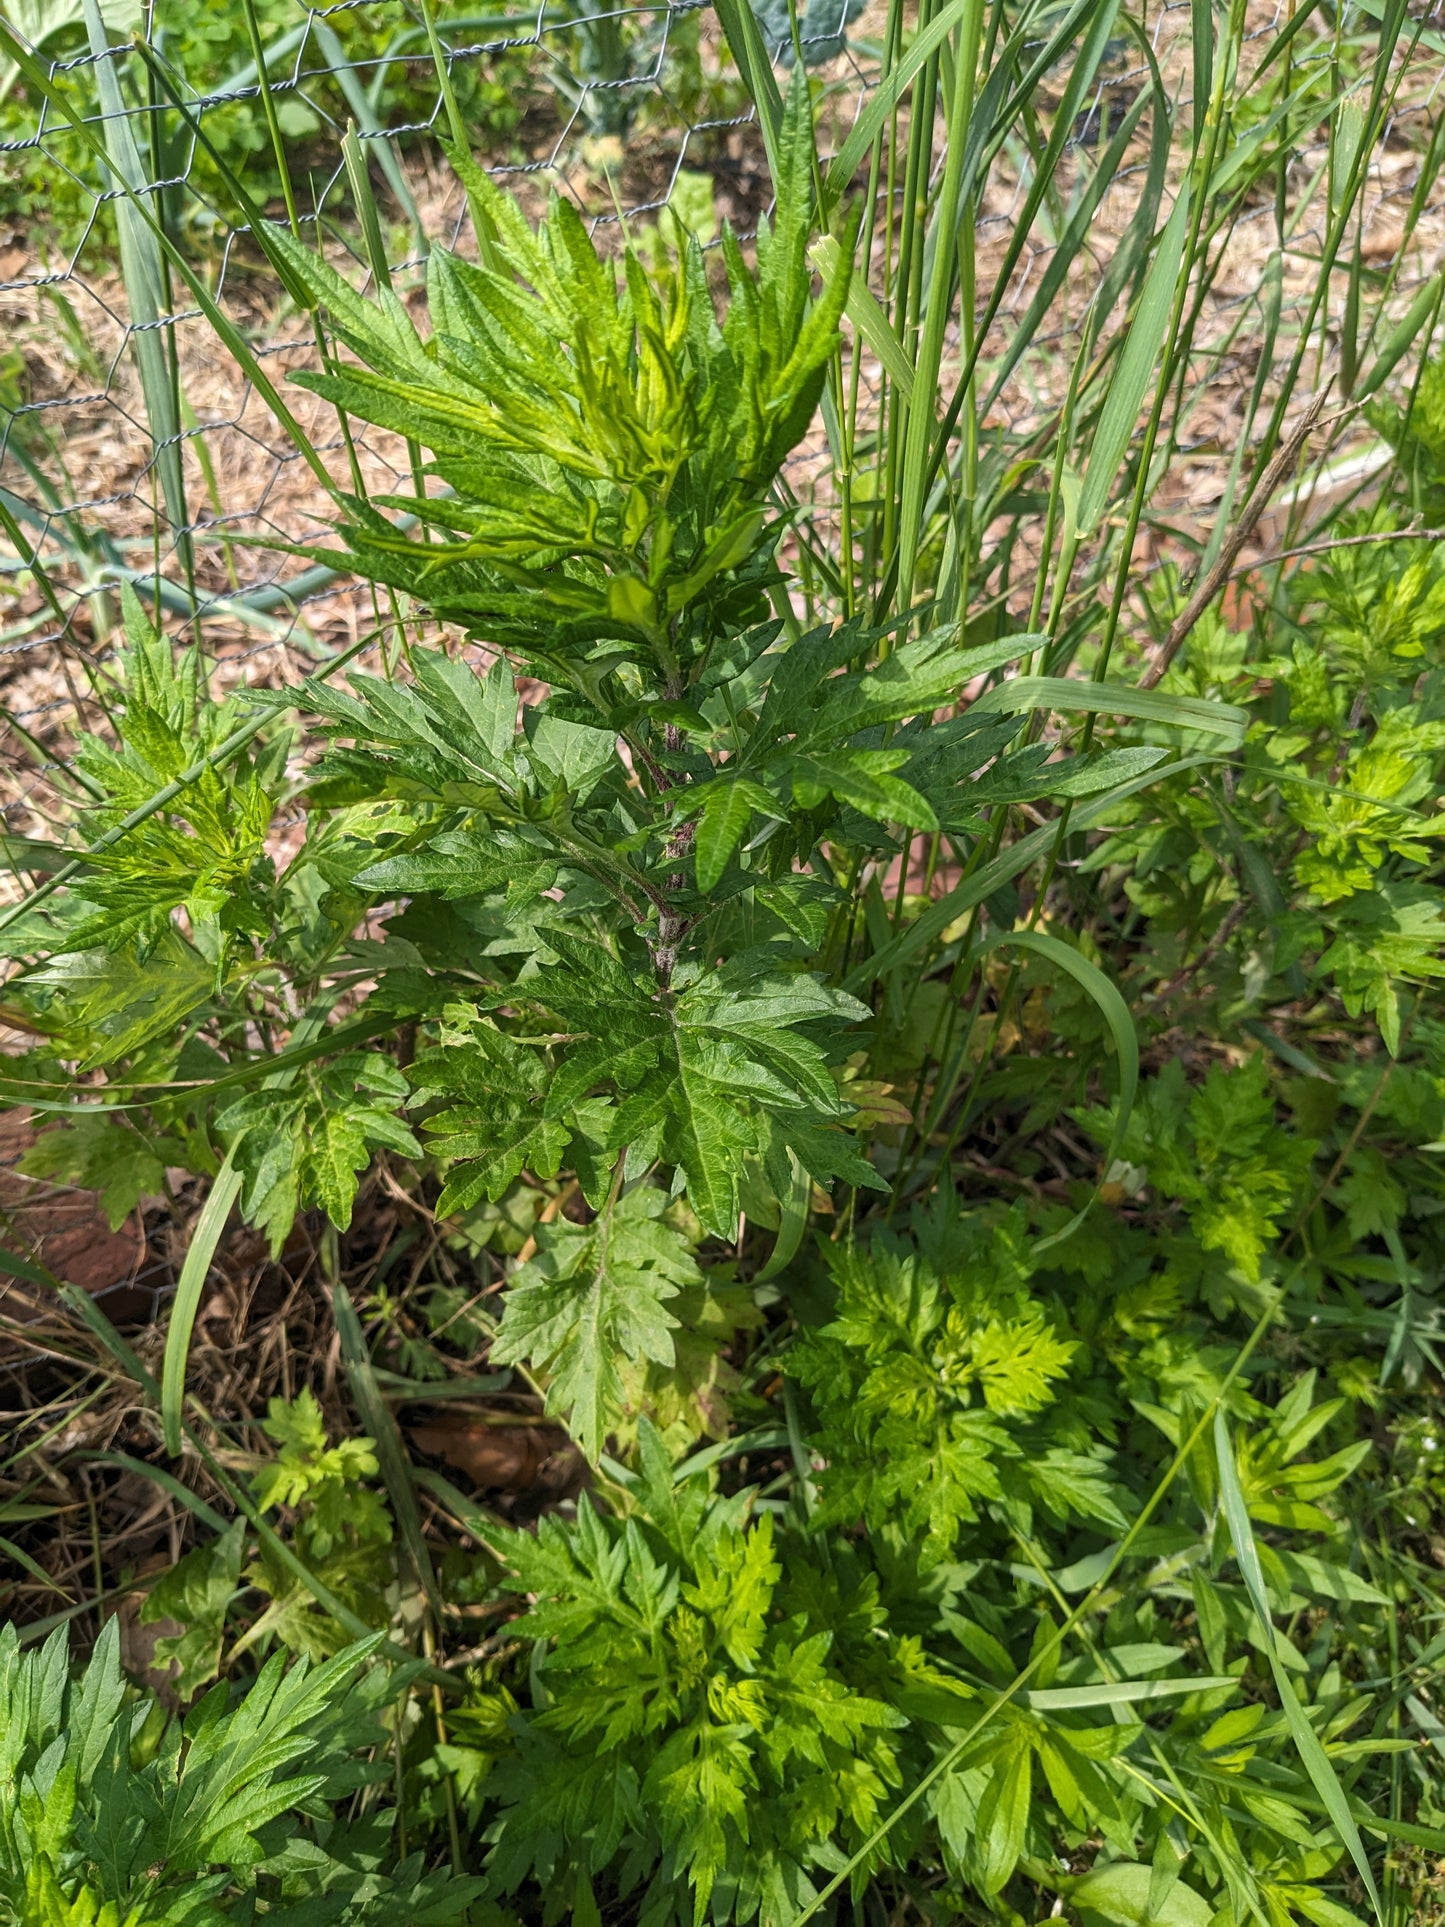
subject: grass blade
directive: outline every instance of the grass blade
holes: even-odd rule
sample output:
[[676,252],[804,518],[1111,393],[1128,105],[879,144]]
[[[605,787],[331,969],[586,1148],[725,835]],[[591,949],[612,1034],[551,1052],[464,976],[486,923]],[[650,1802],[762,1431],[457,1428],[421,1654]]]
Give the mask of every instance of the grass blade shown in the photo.
[[86,27],[103,117],[103,137],[113,170],[128,192],[114,204],[121,267],[130,313],[130,344],[139,370],[155,460],[172,528],[185,545],[188,523],[181,456],[181,423],[161,326],[166,310],[164,265],[154,229],[137,216],[138,197],[146,190],[146,176],[120,89],[106,28],[97,0],[84,0]]
[[1239,1569],[1259,1622],[1282,1710],[1308,1776],[1357,1869],[1371,1901],[1377,1921],[1384,1922],[1384,1915],[1374,1877],[1346,1794],[1318,1736],[1305,1713],[1293,1685],[1278,1656],[1270,1606],[1258,1551],[1239,1481],[1223,1408],[1215,1407],[1214,1436],[1222,1505]]
[[837,204],[883,127],[918,73],[961,21],[973,0],[951,0],[913,40],[906,55],[871,97],[827,171],[824,184],[825,202],[830,206]]
[[44,1588],[68,1603],[72,1603],[72,1596],[26,1551],[7,1537],[0,1536],[0,1553],[26,1572]]
[[[132,185],[93,126],[81,116],[0,12],[0,49],[7,50],[29,85],[110,170],[138,219],[148,230],[201,309],[207,321],[259,393],[284,432],[328,495],[334,494],[333,485],[320,456],[239,328],[234,324],[190,262],[164,230],[146,203],[146,197]],[[171,98],[190,132],[203,143],[205,138],[172,91]],[[163,68],[148,59],[152,71],[163,81],[167,79]],[[143,56],[151,53],[144,43],[138,43]],[[265,223],[257,213],[256,226],[264,230]],[[264,232],[256,236],[264,245]]]
[[[220,1492],[247,1521],[268,1550],[282,1566],[296,1577],[321,1607],[355,1638],[375,1638],[377,1633],[323,1583],[267,1521],[256,1506],[246,1486],[222,1465],[204,1439],[183,1421],[183,1432]],[[161,1388],[89,1293],[68,1284],[61,1288],[61,1297],[141,1390],[157,1400]],[[389,1638],[381,1647],[392,1660],[415,1665],[414,1656]],[[457,1682],[428,1663],[422,1676],[453,1692]]]
[[1186,181],[1177,198],[1147,277],[1101,412],[1081,493],[1078,520],[1079,536],[1087,538],[1098,525],[1127,452],[1168,330],[1182,259],[1189,212],[1189,195]]
[[434,1611],[440,1612],[435,1576],[415,1497],[411,1470],[396,1422],[380,1391],[360,1320],[345,1284],[336,1278],[331,1285],[333,1312],[347,1378],[362,1422],[375,1444],[383,1479],[416,1576]]
[[12,1252],[7,1248],[0,1248],[0,1276],[9,1276],[26,1282],[58,1289],[61,1282],[49,1269],[32,1260]]
[[[913,368],[884,309],[860,276],[855,274],[850,281],[845,313],[859,333],[877,355],[884,370],[906,403],[911,401],[913,389]],[[833,236],[824,236],[810,250],[809,261],[826,280],[841,270],[842,249]]]
[[1035,1711],[1075,1711],[1099,1706],[1127,1704],[1237,1685],[1232,1675],[1105,1682],[1069,1688],[1031,1690],[1019,1695],[1025,1704]]
[[783,118],[783,101],[768,53],[751,6],[746,0],[717,0],[716,11],[738,71],[757,112],[766,152],[770,176],[776,182],[779,178],[778,158]]
[[[1145,88],[1128,110],[1119,129],[1093,173],[1061,239],[1054,250],[1032,301],[1015,329],[1010,344],[994,373],[980,412],[986,416],[1004,390],[1017,363],[1032,346],[1040,328],[1075,261],[1091,236],[1098,207],[1112,186],[1146,107],[1156,98],[1151,88]],[[1155,118],[1162,118],[1161,110],[1155,105]]]
[[355,68],[348,58],[336,32],[324,16],[312,16],[319,46],[358,126],[375,145],[378,161],[390,188],[412,229],[419,251],[426,252],[425,232],[419,211],[401,166],[395,143],[387,134],[372,108]]
[[1364,379],[1355,386],[1354,399],[1362,401],[1377,392],[1410,348],[1439,302],[1445,280],[1445,270],[1430,277],[1421,287],[1410,307],[1387,339]]
[[971,707],[977,713],[1017,714],[1037,709],[1078,710],[1129,717],[1223,737],[1236,747],[1242,744],[1250,713],[1239,707],[1207,699],[1179,697],[1107,682],[1091,684],[1066,677],[1016,677],[985,692]]
[[185,1376],[191,1337],[202,1291],[211,1261],[242,1183],[242,1173],[232,1162],[233,1153],[228,1152],[196,1223],[181,1272],[167,1330],[161,1382],[161,1410],[166,1450],[177,1457],[182,1449],[182,1415],[185,1392]]
[[792,1183],[787,1197],[780,1199],[780,1226],[772,1252],[762,1269],[756,1274],[755,1283],[767,1282],[780,1273],[798,1252],[808,1220],[811,1195],[811,1179],[791,1150],[788,1154],[792,1177]]
[[1029,950],[1044,957],[1071,975],[1097,1006],[1110,1029],[1118,1059],[1120,1080],[1116,1123],[1104,1164],[1104,1175],[1120,1155],[1137,1093],[1139,1070],[1138,1036],[1129,1008],[1116,985],[1093,963],[1075,948],[1046,933],[1035,930],[1022,930],[1000,935],[982,947],[986,950],[1011,947]]
[[89,1463],[112,1466],[153,1483],[202,1521],[211,1531],[219,1535],[228,1529],[229,1522],[196,1493],[163,1468],[149,1464],[121,1451],[95,1453]]

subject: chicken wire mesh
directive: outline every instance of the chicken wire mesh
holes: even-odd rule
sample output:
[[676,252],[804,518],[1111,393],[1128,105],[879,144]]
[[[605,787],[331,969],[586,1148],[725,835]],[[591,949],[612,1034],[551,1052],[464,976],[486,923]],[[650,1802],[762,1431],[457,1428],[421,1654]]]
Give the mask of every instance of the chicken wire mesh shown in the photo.
[[[7,17],[41,60],[55,96],[0,68],[0,582],[0,808],[4,817],[3,894],[15,905],[54,872],[85,797],[73,763],[78,732],[106,728],[105,688],[119,639],[117,589],[128,580],[176,640],[201,646],[217,694],[240,683],[290,683],[342,650],[365,649],[379,622],[369,590],[271,547],[326,538],[330,503],[303,455],[233,356],[177,264],[181,258],[278,387],[319,352],[309,317],[287,307],[226,181],[232,169],[273,219],[290,217],[364,284],[369,278],[343,138],[351,125],[397,291],[417,289],[429,239],[469,246],[465,199],[438,149],[455,116],[476,159],[535,212],[549,190],[571,196],[596,228],[645,232],[672,219],[711,242],[724,219],[747,237],[770,202],[764,140],[715,13],[698,0],[591,11],[561,4],[517,14],[354,0],[315,10],[287,0],[128,13],[128,0],[12,0]],[[1274,399],[1310,313],[1330,212],[1331,121],[1294,152],[1280,196],[1256,196],[1225,230],[1185,378],[1171,404],[1179,456],[1158,484],[1141,531],[1145,564],[1205,539],[1239,448],[1251,388]],[[1418,188],[1435,123],[1442,64],[1417,26],[1403,38],[1397,98],[1371,156],[1358,230],[1350,236],[1378,291],[1377,337],[1429,291],[1445,259],[1445,203]],[[1158,63],[1177,116],[1189,116],[1191,7],[1176,0],[1142,10],[1137,37],[1121,33],[1070,132],[1053,204],[1034,222],[991,320],[979,363],[981,390],[1025,319],[1059,243],[1070,198]],[[1058,288],[983,424],[1022,450],[1065,391],[1084,307],[1138,205],[1148,164],[1143,129],[1092,216],[1087,252]],[[889,59],[881,0],[817,0],[796,20],[779,0],[753,0],[760,31],[783,67],[801,52],[814,80],[823,157],[838,150]],[[321,462],[379,494],[409,486],[406,451],[382,432],[344,427],[318,398],[290,388],[287,402]],[[990,287],[1015,236],[1034,164],[1024,128],[1001,144],[977,195],[977,284]],[[821,432],[794,457],[789,485],[829,541],[844,538]],[[879,283],[901,184],[878,178],[871,277]],[[1292,8],[1251,5],[1244,59],[1273,46]],[[0,1170],[0,1209],[56,1202],[15,1173]],[[125,1287],[168,1288],[172,1269],[138,1247]],[[876,408],[881,371],[860,355],[860,421]],[[1310,391],[1332,371],[1328,312]],[[1327,286],[1327,310],[1347,300],[1348,258]],[[1371,434],[1362,428],[1352,459],[1368,473]],[[172,242],[174,259],[157,247],[139,205]],[[931,148],[935,172],[946,150],[940,125]]]

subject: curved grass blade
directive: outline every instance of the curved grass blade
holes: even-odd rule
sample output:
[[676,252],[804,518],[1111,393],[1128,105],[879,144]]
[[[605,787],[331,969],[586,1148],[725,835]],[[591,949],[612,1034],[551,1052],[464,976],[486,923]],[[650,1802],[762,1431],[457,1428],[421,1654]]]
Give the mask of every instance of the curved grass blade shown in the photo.
[[434,1612],[440,1614],[441,1602],[415,1496],[413,1474],[395,1419],[381,1394],[361,1324],[346,1286],[337,1278],[331,1286],[333,1313],[348,1381],[363,1424],[374,1441],[382,1476],[418,1582]]
[[0,1276],[9,1276],[26,1282],[59,1289],[61,1282],[48,1268],[33,1260],[12,1252],[7,1248],[0,1248]]
[[[913,390],[913,367],[881,304],[858,274],[850,280],[845,314],[874,352],[905,403],[911,402]],[[836,238],[825,235],[815,242],[809,252],[810,263],[826,280],[840,272],[843,252]]]
[[791,1150],[788,1154],[792,1175],[792,1184],[788,1196],[780,1201],[781,1216],[779,1231],[772,1251],[765,1265],[757,1274],[754,1283],[766,1282],[779,1274],[796,1254],[801,1243],[808,1219],[811,1194],[811,1179]]
[[1430,277],[1421,287],[1408,310],[1387,339],[1367,374],[1354,388],[1354,399],[1362,401],[1373,395],[1384,383],[1414,342],[1440,301],[1445,270]]
[[[222,1465],[204,1438],[183,1420],[182,1431],[218,1489],[239,1514],[243,1515],[267,1550],[354,1639],[376,1638],[376,1629],[369,1626],[311,1570],[288,1543],[280,1537],[254,1503],[247,1486]],[[141,1390],[158,1401],[161,1388],[89,1293],[75,1286],[63,1285],[59,1295]],[[459,1691],[458,1683],[439,1668],[427,1663],[417,1675],[451,1692]],[[417,1660],[394,1640],[387,1637],[381,1649],[394,1661],[415,1666]],[[207,1417],[207,1423],[220,1433],[215,1419]]]
[[85,0],[85,24],[103,118],[103,135],[109,166],[126,191],[115,203],[115,216],[122,276],[129,308],[129,342],[140,376],[148,429],[170,524],[183,544],[189,541],[187,508],[181,457],[182,442],[178,400],[167,358],[164,271],[159,224],[141,219],[140,209],[148,178],[134,139],[110,49],[109,36],[98,0]]
[[113,1466],[153,1483],[202,1521],[216,1535],[226,1532],[230,1523],[181,1481],[161,1467],[145,1463],[124,1452],[111,1451],[93,1454],[88,1463]]
[[1120,1084],[1115,1126],[1096,1187],[1083,1207],[1059,1230],[1039,1241],[1034,1248],[1039,1253],[1065,1241],[1087,1217],[1099,1197],[1099,1190],[1121,1154],[1138,1089],[1139,1053],[1137,1034],[1131,1013],[1116,985],[1097,966],[1071,946],[1046,933],[1035,930],[1023,930],[1000,935],[982,946],[983,952],[1011,947],[1034,951],[1070,974],[1097,1006],[1110,1029],[1119,1063]]
[[1095,964],[1067,943],[1038,930],[1021,930],[1003,934],[982,945],[984,952],[1009,947],[1022,948],[1043,956],[1071,975],[1098,1007],[1110,1029],[1119,1062],[1120,1084],[1116,1123],[1105,1160],[1105,1173],[1121,1153],[1137,1091],[1139,1072],[1138,1036],[1129,1008],[1117,987]]
[[69,1604],[73,1603],[71,1595],[25,1550],[7,1537],[0,1535],[0,1553],[24,1570],[44,1588]]
[[228,1152],[196,1223],[179,1279],[167,1331],[161,1382],[161,1406],[164,1440],[168,1453],[178,1457],[182,1444],[182,1414],[185,1392],[185,1376],[191,1337],[202,1291],[213,1256],[242,1183],[242,1173],[233,1163],[233,1152]]

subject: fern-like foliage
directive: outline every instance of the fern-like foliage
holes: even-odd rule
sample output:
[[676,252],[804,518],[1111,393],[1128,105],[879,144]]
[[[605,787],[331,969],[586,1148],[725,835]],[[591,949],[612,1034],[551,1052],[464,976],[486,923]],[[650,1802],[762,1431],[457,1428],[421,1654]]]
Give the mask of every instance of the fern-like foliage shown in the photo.
[[1029,1422],[1052,1405],[1078,1347],[1059,1334],[1027,1287],[1034,1263],[1021,1212],[990,1228],[965,1218],[950,1228],[945,1256],[876,1238],[870,1246],[837,1245],[827,1255],[837,1294],[835,1317],[803,1338],[786,1359],[788,1369],[807,1387],[818,1418],[814,1436],[821,1459],[819,1525],[862,1519],[889,1542],[919,1542],[924,1564],[936,1564],[956,1554],[962,1531],[986,1509],[1026,1530],[1036,1508],[1055,1519],[1080,1518],[1120,1527],[1125,1519],[1106,1458],[1070,1449],[1051,1428]]
[[[1264,1255],[1277,1235],[1282,1219],[1299,1197],[1317,1146],[1306,1138],[1288,1136],[1277,1127],[1275,1103],[1264,1058],[1256,1056],[1238,1070],[1213,1068],[1200,1086],[1190,1090],[1177,1060],[1146,1085],[1125,1141],[1125,1159],[1147,1173],[1162,1195],[1182,1202],[1196,1237],[1205,1251],[1220,1253],[1247,1281],[1258,1281]],[[1083,1122],[1102,1141],[1106,1127],[1103,1114],[1090,1114]]]
[[[175,797],[172,808],[155,811],[90,862],[80,914],[53,947],[54,952],[114,949],[138,939],[143,953],[170,930],[171,913],[181,907],[198,933],[220,935],[221,930],[259,930],[256,884],[264,884],[272,869],[263,847],[273,814],[270,783],[284,766],[287,742],[282,735],[255,762],[244,758],[222,770],[204,767]],[[147,620],[133,589],[122,586],[125,644],[120,659],[122,686],[117,706],[124,729],[118,747],[96,736],[83,737],[75,760],[95,805],[82,816],[82,827],[91,838],[114,832],[132,812],[144,811],[168,785],[200,766],[240,719],[236,704],[205,701],[200,682],[200,649],[194,646],[176,653]]]
[[22,1650],[14,1626],[0,1627],[0,1919],[24,1927],[204,1927],[263,1897],[268,1920],[298,1926],[304,1919],[398,1927],[462,1918],[478,1883],[428,1875],[418,1854],[386,1878],[373,1871],[391,1833],[388,1817],[337,1825],[331,1810],[387,1770],[363,1757],[385,1737],[379,1717],[405,1681],[367,1664],[378,1642],[362,1642],[314,1670],[304,1660],[288,1671],[280,1654],[269,1661],[242,1696],[219,1684],[180,1723],[128,1687],[120,1667],[118,1621],[110,1619],[81,1678],[71,1677],[65,1628],[38,1649]]
[[[748,1500],[710,1496],[703,1479],[677,1481],[659,1436],[644,1423],[633,1516],[624,1522],[582,1505],[575,1530],[545,1519],[536,1535],[508,1532],[497,1544],[533,1605],[514,1630],[537,1643],[537,1709],[512,1718],[513,1747],[493,1770],[501,1808],[489,1870],[495,1885],[509,1892],[531,1873],[575,1887],[619,1856],[646,1921],[654,1923],[787,1918],[809,1899],[838,1860],[838,1845],[861,1845],[898,1778],[896,1731],[905,1719],[870,1688],[885,1684],[880,1666],[868,1678],[854,1652],[836,1653],[825,1588],[788,1585],[768,1517],[748,1521]],[[881,1623],[873,1590],[853,1607],[875,1631]]]

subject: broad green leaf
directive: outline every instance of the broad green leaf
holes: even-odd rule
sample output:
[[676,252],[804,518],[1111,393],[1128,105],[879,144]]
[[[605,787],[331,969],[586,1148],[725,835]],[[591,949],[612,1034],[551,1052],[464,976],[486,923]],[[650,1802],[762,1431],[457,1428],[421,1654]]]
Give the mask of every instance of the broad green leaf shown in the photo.
[[1389,1604],[1388,1596],[1356,1572],[1312,1554],[1276,1546],[1270,1549],[1292,1586],[1309,1595],[1383,1608]]
[[1148,1910],[1152,1871],[1147,1864],[1115,1860],[1068,1881],[1068,1898],[1088,1919],[1091,1915],[1121,1927],[1210,1927],[1217,1917],[1211,1904],[1180,1879],[1171,1885],[1161,1911],[1153,1914]]
[[616,739],[610,732],[545,714],[538,720],[530,738],[531,759],[547,776],[561,780],[579,801],[585,801],[602,777],[616,762]]
[[451,901],[507,890],[510,900],[518,902],[542,893],[555,882],[559,868],[556,857],[512,835],[488,837],[475,833],[452,832],[438,836],[425,848],[383,859],[358,872],[353,879],[359,887],[378,893],[416,894],[435,891]]
[[674,1122],[670,1135],[673,1153],[686,1173],[689,1200],[708,1230],[727,1241],[736,1237],[738,1212],[738,1182],[744,1155],[755,1147],[754,1132],[723,1096],[726,1085],[707,1074],[714,1066],[726,1077],[729,1067],[724,1061],[680,1048],[676,1081],[671,1094],[671,1109]]
[[751,818],[753,807],[748,785],[723,780],[710,784],[698,820],[695,844],[696,879],[699,890],[710,892],[718,883]]
[[359,1173],[369,1166],[371,1151],[364,1133],[352,1117],[328,1106],[321,1111],[316,1123],[316,1134],[309,1144],[309,1175],[313,1193],[330,1220],[338,1229],[345,1230],[350,1224]]
[[995,1768],[979,1804],[977,1817],[978,1839],[976,1850],[983,1870],[982,1883],[985,1893],[997,1894],[1011,1878],[1025,1845],[1032,1798],[1032,1751],[1026,1733],[1017,1732],[1002,1760]]
[[167,1619],[179,1622],[182,1632],[157,1638],[154,1655],[158,1666],[177,1665],[174,1691],[184,1700],[213,1678],[219,1670],[227,1612],[239,1589],[246,1523],[237,1519],[221,1535],[198,1546],[167,1571],[146,1596],[139,1615],[142,1624]]
[[165,1164],[150,1141],[125,1123],[106,1118],[104,1112],[91,1107],[88,1113],[78,1109],[65,1126],[40,1133],[17,1167],[28,1175],[64,1178],[80,1186],[100,1192],[112,1230],[119,1229],[144,1195],[162,1191]]
[[490,1353],[494,1364],[527,1363],[547,1381],[547,1407],[564,1416],[589,1458],[596,1460],[621,1412],[622,1390],[618,1358],[646,1358],[667,1366],[673,1359],[673,1334],[678,1322],[665,1305],[701,1277],[683,1236],[661,1221],[666,1195],[645,1184],[625,1192],[585,1227],[562,1221],[537,1227],[538,1254],[514,1275],[508,1287],[501,1326]]
[[896,822],[928,832],[938,828],[937,816],[928,801],[913,788],[870,759],[880,762],[902,760],[899,752],[850,751],[831,756],[813,755],[798,758],[793,767],[793,791],[804,808],[814,807],[825,795],[832,795],[870,817],[883,822]]
[[502,1197],[524,1166],[545,1179],[555,1176],[572,1133],[567,1125],[557,1120],[540,1117],[518,1106],[500,1104],[484,1122],[478,1114],[444,1111],[424,1120],[423,1129],[438,1134],[437,1154],[455,1160],[437,1204],[437,1216],[444,1218],[468,1210],[482,1197],[494,1202]]

